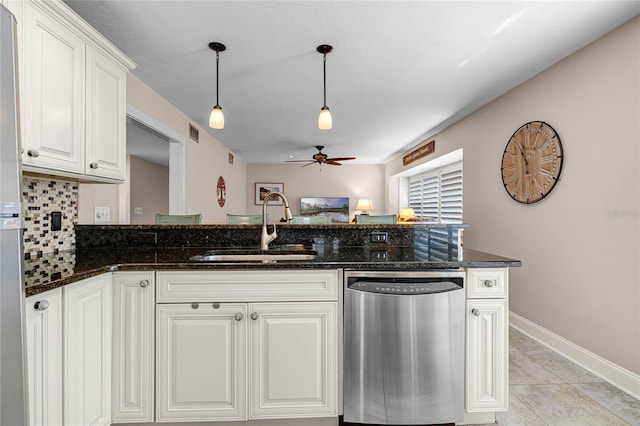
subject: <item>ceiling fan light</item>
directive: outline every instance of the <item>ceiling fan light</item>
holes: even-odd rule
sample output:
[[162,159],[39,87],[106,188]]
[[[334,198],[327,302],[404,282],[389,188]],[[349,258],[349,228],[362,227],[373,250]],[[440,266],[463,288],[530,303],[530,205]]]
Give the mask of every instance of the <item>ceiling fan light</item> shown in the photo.
[[320,112],[318,119],[318,128],[321,130],[327,130],[332,129],[332,119],[330,111],[328,107],[327,106],[323,106]]
[[219,105],[215,105],[212,110],[209,119],[209,126],[214,129],[224,129],[224,114],[222,109]]

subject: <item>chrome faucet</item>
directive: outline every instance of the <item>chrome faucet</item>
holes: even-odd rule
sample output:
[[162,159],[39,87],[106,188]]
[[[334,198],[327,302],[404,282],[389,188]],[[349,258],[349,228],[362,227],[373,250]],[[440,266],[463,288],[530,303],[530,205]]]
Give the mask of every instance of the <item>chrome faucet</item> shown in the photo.
[[262,221],[261,244],[261,250],[268,250],[269,243],[277,238],[276,227],[275,221],[272,223],[273,227],[273,232],[270,234],[268,234],[267,227],[267,205],[269,200],[274,197],[279,196],[283,201],[285,209],[285,219],[288,221],[292,219],[292,215],[289,206],[288,200],[284,194],[276,191],[272,192],[269,192],[265,197],[263,201],[262,212]]

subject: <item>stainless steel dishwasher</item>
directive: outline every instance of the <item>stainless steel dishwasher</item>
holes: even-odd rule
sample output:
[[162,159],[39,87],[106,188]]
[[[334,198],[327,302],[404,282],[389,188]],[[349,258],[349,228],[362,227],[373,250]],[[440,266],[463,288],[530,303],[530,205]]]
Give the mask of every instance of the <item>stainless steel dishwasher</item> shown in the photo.
[[461,422],[463,414],[464,378],[464,272],[457,270],[415,272],[381,272],[345,271],[344,326],[344,423],[374,424],[419,425]]

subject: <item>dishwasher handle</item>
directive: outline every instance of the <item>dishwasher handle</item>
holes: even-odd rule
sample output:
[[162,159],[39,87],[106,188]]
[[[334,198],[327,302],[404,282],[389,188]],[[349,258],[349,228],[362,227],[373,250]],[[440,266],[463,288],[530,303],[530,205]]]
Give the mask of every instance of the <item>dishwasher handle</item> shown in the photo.
[[463,289],[462,286],[455,282],[440,278],[434,281],[424,280],[426,279],[406,280],[399,282],[391,282],[367,280],[365,279],[354,281],[348,284],[348,289],[356,291],[381,294],[402,295],[420,295],[441,293]]

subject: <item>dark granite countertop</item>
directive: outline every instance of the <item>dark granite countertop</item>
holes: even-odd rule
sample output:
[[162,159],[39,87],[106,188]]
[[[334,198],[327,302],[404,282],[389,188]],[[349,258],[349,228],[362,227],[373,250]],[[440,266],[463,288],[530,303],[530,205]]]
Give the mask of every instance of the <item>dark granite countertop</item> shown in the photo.
[[410,246],[388,246],[381,247],[367,246],[338,247],[335,251],[330,245],[317,250],[317,259],[300,261],[280,261],[276,263],[240,263],[202,262],[189,260],[192,256],[202,254],[211,249],[204,247],[172,248],[89,248],[53,253],[45,253],[41,257],[25,260],[26,295],[30,296],[74,282],[107,272],[120,271],[236,269],[242,270],[253,269],[320,269],[333,268],[371,270],[402,270],[453,269],[463,267],[482,268],[522,266],[520,261],[466,248],[444,256],[440,254],[425,252]]

